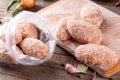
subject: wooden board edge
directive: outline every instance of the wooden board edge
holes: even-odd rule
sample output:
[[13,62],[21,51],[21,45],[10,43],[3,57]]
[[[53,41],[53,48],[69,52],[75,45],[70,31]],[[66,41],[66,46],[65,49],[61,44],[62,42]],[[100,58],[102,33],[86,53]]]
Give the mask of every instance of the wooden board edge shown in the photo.
[[40,13],[44,11],[49,9],[50,8],[51,8],[60,3],[64,1],[65,0],[60,0],[50,5],[49,6],[42,9],[36,12],[36,13]]
[[112,67],[110,68],[112,69],[107,70],[104,75],[106,76],[104,77],[109,77],[114,75],[116,73],[120,71],[120,61],[119,61]]

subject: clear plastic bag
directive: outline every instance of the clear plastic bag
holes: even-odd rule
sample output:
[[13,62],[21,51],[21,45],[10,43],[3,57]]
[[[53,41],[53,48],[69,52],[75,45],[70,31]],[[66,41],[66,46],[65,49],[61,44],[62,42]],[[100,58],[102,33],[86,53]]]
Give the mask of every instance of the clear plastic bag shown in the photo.
[[[6,33],[6,41],[7,51],[8,49],[9,53],[7,53],[13,60],[15,63],[15,64],[28,65],[39,65],[43,63],[51,58],[54,52],[55,47],[56,45],[56,41],[52,35],[52,32],[49,30],[45,28],[44,29],[44,24],[41,22],[39,21],[44,20],[41,16],[39,18],[38,15],[35,13],[24,11],[22,12],[16,16],[9,22]],[[40,59],[27,55],[21,54],[16,50],[16,46],[14,37],[13,37],[15,32],[16,24],[20,22],[29,22],[34,23],[37,27],[37,28],[39,31],[40,32],[39,35],[40,36],[39,39],[45,43],[49,49],[49,51],[48,56],[42,59]]]

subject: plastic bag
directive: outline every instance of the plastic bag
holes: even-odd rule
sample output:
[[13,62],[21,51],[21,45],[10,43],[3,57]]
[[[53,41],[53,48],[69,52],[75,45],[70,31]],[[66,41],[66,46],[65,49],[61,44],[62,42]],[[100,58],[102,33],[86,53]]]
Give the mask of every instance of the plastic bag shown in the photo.
[[[49,29],[44,28],[44,24],[41,22],[39,21],[44,20],[41,15],[39,18],[38,15],[34,13],[25,11],[24,11],[22,12],[16,16],[9,22],[6,33],[6,42],[7,50],[10,52],[6,53],[15,61],[15,64],[30,65],[38,65],[43,63],[51,58],[54,52],[55,47],[56,45],[56,41],[52,35],[51,31],[47,30]],[[16,46],[15,41],[13,35],[14,37],[15,29],[17,27],[15,27],[17,23],[19,23],[20,22],[30,22],[36,25],[38,30],[39,30],[40,33],[39,34],[40,38],[39,39],[45,43],[49,49],[49,51],[48,56],[42,59],[40,59],[27,55],[21,54],[16,50]]]

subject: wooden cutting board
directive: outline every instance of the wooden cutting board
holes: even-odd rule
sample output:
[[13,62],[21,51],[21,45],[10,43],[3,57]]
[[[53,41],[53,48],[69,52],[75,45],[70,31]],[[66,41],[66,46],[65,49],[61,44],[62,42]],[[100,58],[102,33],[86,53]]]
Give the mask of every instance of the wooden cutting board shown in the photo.
[[[120,16],[113,12],[100,6],[101,5],[98,5],[89,0],[61,0],[59,1],[55,4],[44,9],[38,12],[38,14],[43,16],[45,19],[45,21],[43,23],[45,24],[44,27],[52,31],[53,32],[54,32],[56,28],[55,27],[57,26],[55,26],[60,19],[66,16],[70,16],[74,15],[75,16],[80,17],[80,11],[81,7],[85,5],[86,4],[93,4],[97,6],[101,11],[103,15],[104,19],[103,23],[101,27],[101,30],[104,35],[104,38],[101,44],[102,44],[109,47],[110,48],[115,51],[118,55],[119,57],[120,55]],[[73,51],[74,53],[75,48],[72,48],[71,45],[65,42],[66,43],[60,44],[64,46],[60,46],[62,47],[68,47],[72,54]],[[67,50],[69,49],[64,48]],[[70,52],[69,50],[68,52]]]
[[74,15],[79,17],[80,15],[80,10],[83,5],[88,4],[88,3],[93,4],[99,7],[102,12],[104,19],[104,21],[101,27],[101,30],[104,35],[104,41],[103,39],[102,44],[107,46],[114,50],[119,54],[120,54],[120,16],[117,14],[111,11],[100,6],[96,4],[91,1],[87,0],[61,0],[59,1],[53,5],[50,6],[42,10],[38,11],[38,14],[43,16],[46,20],[46,22],[43,22],[47,24],[43,26],[45,27],[53,31],[54,31],[55,27],[55,26],[60,19],[66,16]]

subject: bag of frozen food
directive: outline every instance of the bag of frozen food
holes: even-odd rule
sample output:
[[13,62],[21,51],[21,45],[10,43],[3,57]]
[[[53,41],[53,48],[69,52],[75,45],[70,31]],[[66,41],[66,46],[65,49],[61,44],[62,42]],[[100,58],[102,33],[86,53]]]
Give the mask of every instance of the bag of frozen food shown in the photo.
[[30,12],[23,11],[12,19],[6,26],[4,25],[1,27],[3,28],[5,27],[4,31],[6,32],[2,33],[1,32],[0,39],[0,44],[3,44],[0,47],[1,48],[0,55],[1,53],[0,61],[3,62],[10,64],[14,64],[29,65],[38,65],[43,63],[51,58],[54,52],[55,47],[56,43],[56,41],[52,35],[52,32],[45,28],[42,22],[39,21],[44,20],[42,17],[38,17],[38,15],[34,13]]

